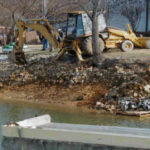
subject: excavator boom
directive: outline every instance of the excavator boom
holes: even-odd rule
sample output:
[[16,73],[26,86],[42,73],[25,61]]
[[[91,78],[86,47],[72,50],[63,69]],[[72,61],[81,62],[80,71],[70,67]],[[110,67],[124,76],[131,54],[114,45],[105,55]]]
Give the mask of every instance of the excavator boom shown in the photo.
[[23,50],[23,46],[25,41],[25,37],[26,29],[32,29],[37,31],[45,37],[51,45],[55,48],[61,48],[62,44],[58,42],[58,39],[59,35],[57,31],[49,24],[48,20],[44,19],[30,19],[32,20],[22,21],[20,20],[16,22],[17,31],[16,36],[16,43],[14,47],[13,51],[11,55],[11,61],[20,62],[18,63],[25,64],[26,62]]

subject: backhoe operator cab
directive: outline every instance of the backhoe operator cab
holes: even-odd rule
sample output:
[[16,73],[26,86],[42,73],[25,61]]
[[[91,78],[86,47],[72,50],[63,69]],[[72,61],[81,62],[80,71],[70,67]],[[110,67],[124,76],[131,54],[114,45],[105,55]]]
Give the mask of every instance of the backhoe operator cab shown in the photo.
[[[83,55],[91,56],[93,55],[92,44],[92,24],[91,20],[87,14],[85,12],[81,11],[74,11],[70,13],[68,13],[67,21],[66,38],[64,39],[73,40],[77,41],[78,46],[80,49]],[[104,15],[102,14],[100,14],[98,18],[98,24],[99,34],[101,34],[106,28],[107,27]],[[100,49],[103,51],[105,47],[105,44],[103,38],[99,38],[99,41]]]
[[[89,36],[92,35],[92,23],[88,15],[82,11],[75,11],[73,12],[68,14],[67,25],[67,29],[66,33],[67,37],[76,38],[85,36]],[[105,31],[104,30],[106,27],[106,22],[103,14],[101,14],[100,16],[99,14],[98,20],[99,32]]]
[[[122,50],[124,52],[129,52],[133,50],[135,48],[133,47],[142,48],[150,48],[150,38],[148,37],[137,37],[136,35],[131,29],[128,23],[126,26],[127,27],[127,31],[112,27],[107,27],[104,15],[102,14],[101,13],[98,17],[99,39],[99,46],[102,53],[104,49],[111,49],[118,48]],[[75,11],[73,12],[68,14],[66,38],[70,38],[78,41],[78,45],[83,54],[85,54],[89,56],[92,56],[93,54],[92,43],[92,24],[91,20],[87,14],[85,12],[81,11]]]

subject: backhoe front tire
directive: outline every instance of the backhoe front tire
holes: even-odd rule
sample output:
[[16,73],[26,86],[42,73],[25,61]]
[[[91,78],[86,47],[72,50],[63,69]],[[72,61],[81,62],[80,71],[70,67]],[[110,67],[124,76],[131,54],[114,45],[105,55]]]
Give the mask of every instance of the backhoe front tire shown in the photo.
[[133,50],[134,49],[134,45],[132,41],[128,40],[126,40],[122,42],[121,46],[121,50],[124,52],[129,52]]
[[[92,37],[87,37],[89,38],[85,38],[82,43],[82,47],[83,53],[89,56],[92,56],[93,55],[92,44]],[[101,52],[103,52],[105,47],[105,44],[102,38],[99,38],[99,45]]]

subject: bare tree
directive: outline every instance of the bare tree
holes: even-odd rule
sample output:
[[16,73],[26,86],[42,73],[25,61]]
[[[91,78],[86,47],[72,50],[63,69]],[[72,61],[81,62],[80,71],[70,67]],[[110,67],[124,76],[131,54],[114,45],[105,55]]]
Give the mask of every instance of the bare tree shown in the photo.
[[[93,57],[93,61],[94,65],[98,66],[101,65],[102,59],[103,58],[102,55],[101,50],[102,52],[101,46],[99,44],[99,35],[98,20],[98,16],[102,13],[104,12],[103,5],[104,7],[104,0],[90,0],[86,1],[86,4],[88,4],[88,5],[82,4],[84,3],[79,0],[77,2],[77,3],[87,14],[91,20],[92,22],[92,41]],[[90,9],[93,12],[89,12]]]
[[141,18],[142,12],[143,12],[146,5],[145,2],[145,0],[106,0],[108,1],[108,5],[110,5],[110,9],[116,13],[120,14],[128,19],[128,20],[131,25],[133,30],[136,31],[138,27],[139,22]]
[[79,8],[77,6],[74,2],[74,0],[62,0],[60,3],[60,0],[47,0],[47,12],[46,17],[49,18],[55,22],[55,21],[58,22],[66,19],[66,15],[67,13],[73,11],[71,10],[75,10]]
[[106,10],[105,17],[107,24],[109,20],[109,19],[111,15],[112,14],[116,12],[117,6],[116,1],[118,0],[105,0],[105,12]]
[[121,14],[126,17],[129,21],[132,27],[133,31],[136,31],[137,28],[140,20],[141,19],[141,15],[143,11],[143,8],[144,10],[142,3],[144,3],[140,0],[136,1],[138,0],[135,1],[135,0],[130,1],[132,0],[127,0],[123,2],[126,4],[122,5],[121,6]]
[[[1,10],[0,10],[0,15],[1,19],[0,22],[3,22],[3,25],[5,22],[5,26],[9,26],[10,28],[8,32],[6,32],[7,36],[7,43],[10,43],[14,38],[14,31],[16,19],[22,18],[26,18],[27,16],[31,16],[32,14],[33,8],[35,7],[33,7],[36,3],[37,0],[29,0],[31,1],[25,0],[12,0],[14,1],[6,0],[0,0],[0,6]],[[3,12],[5,12],[4,14],[2,13],[1,12],[5,11]]]

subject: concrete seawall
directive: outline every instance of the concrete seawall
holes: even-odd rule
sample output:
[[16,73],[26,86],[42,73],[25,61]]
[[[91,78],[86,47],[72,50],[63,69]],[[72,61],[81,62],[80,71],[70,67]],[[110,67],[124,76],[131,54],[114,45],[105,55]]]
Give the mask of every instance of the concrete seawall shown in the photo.
[[27,120],[13,124],[5,125],[2,127],[3,139],[2,145],[4,150],[71,150],[126,150],[146,150],[150,149],[150,129],[144,129],[130,128],[120,127],[98,126],[83,125],[67,124],[51,123],[51,118],[47,115],[45,116],[39,117]]
[[21,139],[23,140],[16,138],[4,138],[3,140],[2,147],[3,145],[3,150],[150,150],[148,149],[137,148],[129,147],[112,146],[102,145],[96,145],[79,143],[55,141],[37,140]]

